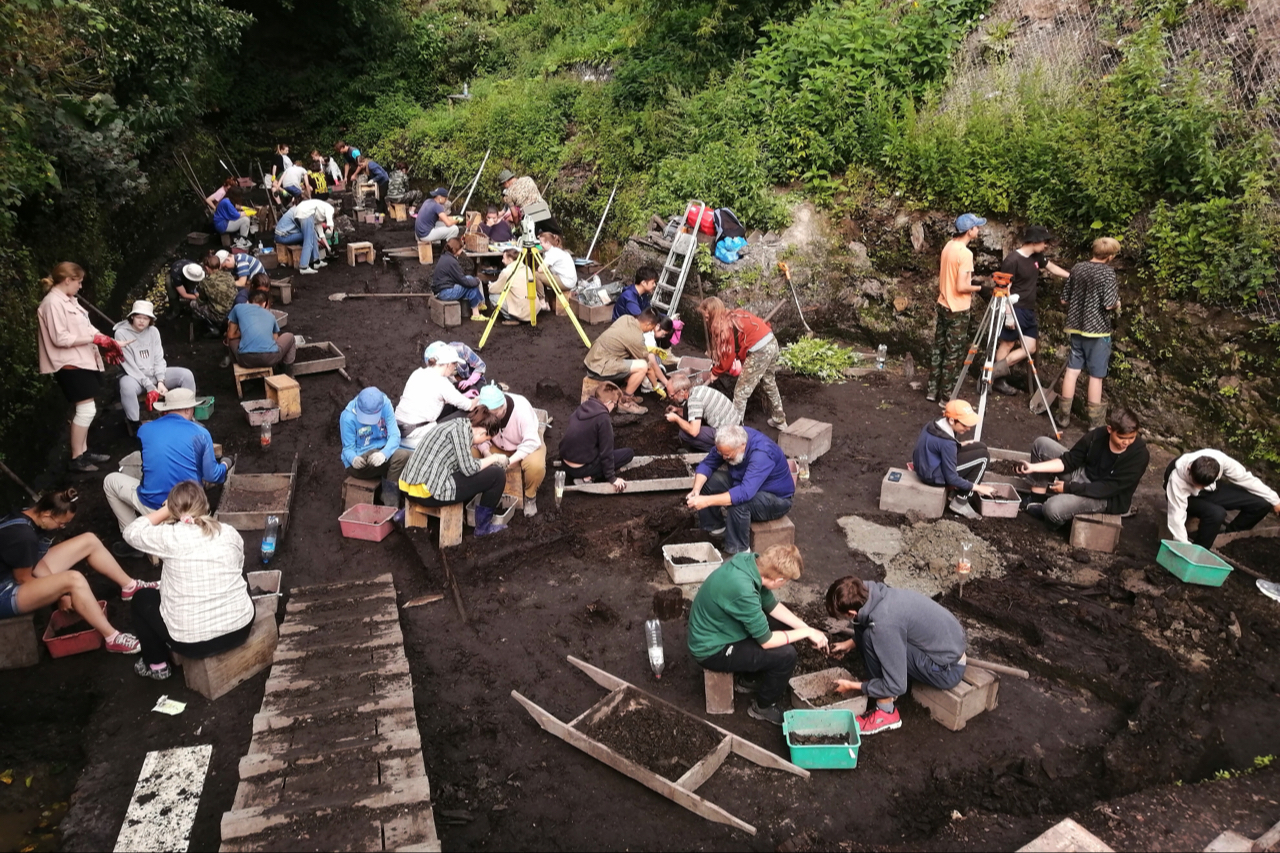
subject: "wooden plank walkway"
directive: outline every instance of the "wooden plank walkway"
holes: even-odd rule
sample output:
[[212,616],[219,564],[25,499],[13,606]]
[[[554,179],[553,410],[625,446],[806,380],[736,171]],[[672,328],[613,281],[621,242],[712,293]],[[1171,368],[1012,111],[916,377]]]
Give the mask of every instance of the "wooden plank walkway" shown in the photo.
[[239,766],[240,781],[232,810],[223,814],[222,851],[327,850],[361,851],[440,850],[415,715],[409,666],[405,657],[392,578],[389,574],[367,581],[293,589],[260,712],[254,718],[251,746]]

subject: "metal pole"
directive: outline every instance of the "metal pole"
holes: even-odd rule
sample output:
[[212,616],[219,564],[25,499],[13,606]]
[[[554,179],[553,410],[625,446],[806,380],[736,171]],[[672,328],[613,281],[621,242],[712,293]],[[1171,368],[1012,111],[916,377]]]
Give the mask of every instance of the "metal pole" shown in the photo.
[[487,164],[492,149],[488,149],[486,153],[481,165],[474,179],[468,192],[460,213],[458,217],[462,218],[465,225],[465,216],[468,204]]
[[620,176],[616,181],[601,218],[585,259],[590,260],[606,219],[620,182]]

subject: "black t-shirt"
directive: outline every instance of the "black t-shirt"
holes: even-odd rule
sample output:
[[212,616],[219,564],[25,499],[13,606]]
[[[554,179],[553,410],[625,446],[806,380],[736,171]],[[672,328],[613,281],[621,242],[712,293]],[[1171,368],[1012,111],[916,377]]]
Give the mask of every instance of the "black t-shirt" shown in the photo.
[[183,272],[185,267],[196,262],[186,259],[180,259],[171,264],[169,272],[169,295],[171,302],[171,311],[181,300],[177,291],[177,287],[182,287],[188,293],[195,295],[199,293],[199,285],[187,279]]
[[39,562],[41,549],[41,535],[38,527],[29,517],[19,511],[10,513],[0,520],[0,583],[8,581],[16,569],[31,569]]
[[1047,261],[1042,253],[1037,253],[1025,258],[1019,251],[1013,251],[1004,259],[1000,271],[1012,275],[1011,294],[1018,295],[1019,300],[1015,307],[1031,310],[1035,308],[1040,272],[1046,265]]
[[273,154],[273,172],[277,178],[281,176],[286,168],[285,160],[285,156],[279,153]]

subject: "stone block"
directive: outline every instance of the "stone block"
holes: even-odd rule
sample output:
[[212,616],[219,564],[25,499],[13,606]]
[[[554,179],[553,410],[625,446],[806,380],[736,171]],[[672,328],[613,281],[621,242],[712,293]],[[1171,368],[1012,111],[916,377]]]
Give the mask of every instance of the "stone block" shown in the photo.
[[991,671],[968,665],[960,683],[948,690],[942,690],[918,683],[912,687],[912,696],[929,710],[931,717],[949,730],[958,731],[964,728],[968,720],[987,710],[994,709],[998,703],[999,679]]
[[344,511],[350,509],[357,504],[374,504],[376,492],[380,481],[371,479],[362,479],[350,476],[345,478],[342,484],[342,496]]
[[704,669],[705,710],[708,715],[734,714],[734,674],[729,672],[718,672]]
[[371,242],[363,241],[365,242],[354,242],[346,244],[347,264],[350,266],[355,266],[361,262],[372,264],[376,261],[376,250]]
[[914,510],[927,518],[942,518],[946,507],[946,488],[931,486],[923,483],[912,470],[891,467],[882,481],[879,506],[882,511],[892,512],[904,514],[910,510]]
[[293,377],[281,374],[269,376],[265,378],[267,398],[276,403],[280,413],[279,417],[281,421],[299,418],[302,413],[300,398],[300,385]]
[[1112,853],[1112,849],[1074,820],[1067,817],[1018,850],[1018,853],[1091,853]]
[[462,310],[460,301],[444,301],[437,299],[435,295],[431,295],[428,300],[429,313],[431,321],[438,326],[447,327],[460,326],[462,322]]
[[274,616],[267,615],[262,618],[256,618],[247,641],[239,647],[217,655],[201,659],[191,659],[175,654],[175,660],[183,669],[186,686],[210,700],[215,700],[271,665],[278,640],[277,624]]
[[464,505],[460,503],[437,507],[424,506],[413,501],[406,501],[405,527],[428,528],[428,518],[434,517],[439,519],[439,544],[441,548],[461,545],[463,535]]
[[1072,547],[1108,553],[1113,553],[1118,543],[1122,526],[1122,520],[1120,515],[1101,513],[1094,514],[1080,514],[1073,517],[1070,536],[1070,543]]
[[765,522],[751,522],[751,528],[752,550],[757,553],[762,553],[770,547],[777,545],[794,545],[795,533],[795,528],[793,523],[787,515],[781,518]]
[[778,443],[786,456],[790,458],[797,458],[802,455],[806,455],[811,463],[831,449],[832,424],[821,422],[807,418],[801,418],[791,423],[784,429],[780,431]]
[[11,618],[0,620],[0,670],[33,666],[39,662],[39,646],[34,624],[34,614],[28,613]]

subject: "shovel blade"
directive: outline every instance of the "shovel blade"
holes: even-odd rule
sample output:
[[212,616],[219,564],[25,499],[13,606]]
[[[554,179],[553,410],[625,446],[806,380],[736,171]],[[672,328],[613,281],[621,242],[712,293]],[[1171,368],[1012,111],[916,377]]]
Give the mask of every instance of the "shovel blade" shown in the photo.
[[346,299],[348,294],[340,292],[338,293],[333,293],[328,296],[329,301],[341,302]]
[[1046,389],[1033,395],[1029,403],[1029,408],[1032,414],[1038,415],[1045,414],[1052,406],[1058,397],[1057,393],[1051,390]]

